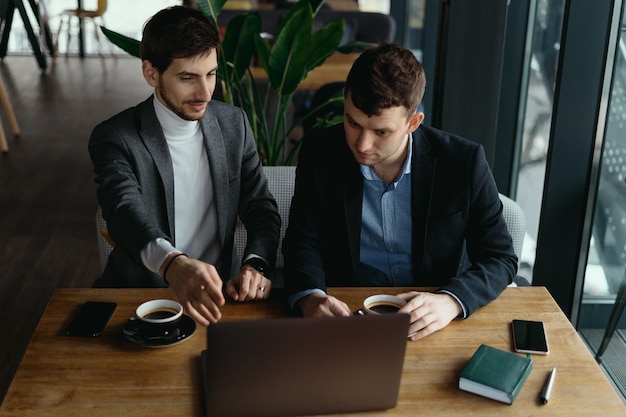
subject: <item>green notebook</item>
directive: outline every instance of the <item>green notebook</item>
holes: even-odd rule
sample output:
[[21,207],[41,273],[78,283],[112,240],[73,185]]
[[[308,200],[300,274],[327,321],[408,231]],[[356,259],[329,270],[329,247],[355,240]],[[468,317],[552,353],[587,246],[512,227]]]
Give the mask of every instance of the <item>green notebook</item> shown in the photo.
[[460,374],[459,389],[509,404],[515,400],[532,369],[533,362],[531,358],[481,344]]

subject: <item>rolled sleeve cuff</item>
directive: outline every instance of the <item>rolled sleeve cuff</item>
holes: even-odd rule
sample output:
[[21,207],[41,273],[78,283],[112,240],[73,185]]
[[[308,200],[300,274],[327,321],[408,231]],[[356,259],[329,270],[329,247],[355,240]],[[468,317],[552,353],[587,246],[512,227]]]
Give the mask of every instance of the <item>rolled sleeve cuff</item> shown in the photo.
[[141,259],[145,267],[158,275],[161,266],[169,254],[175,252],[179,252],[168,240],[161,238],[157,238],[146,245],[141,252]]

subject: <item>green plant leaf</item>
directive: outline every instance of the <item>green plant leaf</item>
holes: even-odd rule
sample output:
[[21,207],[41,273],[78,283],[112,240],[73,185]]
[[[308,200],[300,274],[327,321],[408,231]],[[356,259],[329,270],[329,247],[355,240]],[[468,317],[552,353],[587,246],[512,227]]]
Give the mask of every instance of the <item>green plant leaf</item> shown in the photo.
[[339,19],[329,23],[312,35],[311,42],[311,51],[307,63],[306,73],[320,65],[331,55],[336,51],[341,41],[344,31],[345,24],[343,19]]
[[[324,0],[299,0],[282,19],[272,45],[261,37],[261,19],[258,13],[250,12],[232,19],[227,26],[220,47],[218,74],[223,86],[224,99],[227,103],[240,105],[248,115],[260,156],[264,165],[276,165],[290,163],[296,157],[299,147],[296,143],[287,154],[286,141],[310,114],[293,121],[288,127],[286,115],[296,88],[306,77],[309,71],[320,65],[335,51],[344,53],[359,52],[374,45],[369,43],[357,42],[338,47],[344,32],[344,19],[329,23],[313,34],[313,19],[324,4]],[[114,44],[133,56],[140,57],[140,42],[102,27],[103,34]],[[217,19],[227,0],[197,0],[198,8],[217,25]],[[264,92],[258,90],[256,82],[249,69],[255,52],[259,62],[269,76],[268,90]],[[317,115],[316,126],[337,122],[338,118],[328,115]],[[275,95],[278,100],[269,100],[270,95]],[[339,102],[343,97],[338,97],[331,100]]]
[[215,23],[218,27],[217,21],[217,17],[222,10],[224,5],[227,0],[196,0],[196,3],[204,15],[212,19]]
[[294,93],[298,84],[304,79],[308,59],[311,52],[311,35],[313,19],[311,10],[308,6],[305,8],[299,8],[297,13],[292,14],[291,18],[287,21],[278,33],[270,54],[267,71],[272,87],[282,96],[288,96]]
[[101,30],[107,38],[112,43],[131,55],[137,58],[141,58],[140,41],[121,34],[117,32],[110,30],[103,26],[100,26]]
[[326,0],[300,0],[291,7],[287,13],[280,22],[277,31],[278,34],[288,21],[296,14],[309,11],[314,17],[318,13],[325,1]]
[[227,27],[222,46],[222,51],[229,66],[232,68],[233,74],[232,82],[239,83],[250,66],[255,50],[255,37],[261,32],[261,18],[258,12],[253,12],[234,17],[229,23]]
[[263,38],[260,34],[256,34],[258,35],[254,38],[256,49],[256,55],[259,61],[260,66],[266,70],[266,73],[269,66],[269,59],[271,51],[271,48],[267,40]]

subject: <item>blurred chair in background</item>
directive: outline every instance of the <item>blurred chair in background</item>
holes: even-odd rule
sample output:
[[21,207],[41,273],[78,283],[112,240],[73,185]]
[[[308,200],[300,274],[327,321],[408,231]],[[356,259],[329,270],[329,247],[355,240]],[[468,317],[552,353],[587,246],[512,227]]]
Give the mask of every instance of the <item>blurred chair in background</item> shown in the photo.
[[[11,126],[12,131],[15,136],[20,136],[20,129],[11,104],[8,96],[7,91],[2,78],[0,76],[0,101],[4,110],[8,120]],[[0,151],[4,152],[8,152],[9,150],[8,144],[2,123],[0,121]]]
[[[81,21],[88,21],[92,23],[94,37],[97,44],[99,57],[104,58],[102,51],[102,46],[100,40],[100,26],[104,26],[104,14],[107,10],[108,4],[108,0],[97,0],[97,6],[96,10],[80,8],[63,10],[59,15],[60,21],[53,50],[53,60],[57,58],[58,50],[59,40],[64,27],[66,27],[67,33],[67,39],[65,56],[68,55],[69,48],[73,30],[75,27],[79,37]],[[111,56],[115,56],[111,48]]]

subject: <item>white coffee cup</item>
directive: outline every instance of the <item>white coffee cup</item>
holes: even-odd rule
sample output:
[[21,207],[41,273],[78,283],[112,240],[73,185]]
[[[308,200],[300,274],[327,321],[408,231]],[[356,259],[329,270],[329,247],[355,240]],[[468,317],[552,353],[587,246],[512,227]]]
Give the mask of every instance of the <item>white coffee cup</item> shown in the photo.
[[406,305],[406,301],[399,297],[393,295],[383,294],[376,294],[378,295],[373,295],[366,298],[363,303],[363,309],[366,314],[376,314],[397,313],[399,309]]
[[183,308],[181,304],[176,301],[167,299],[155,299],[143,303],[136,308],[136,317],[141,320],[147,323],[160,324],[172,323],[180,319],[183,313]]

